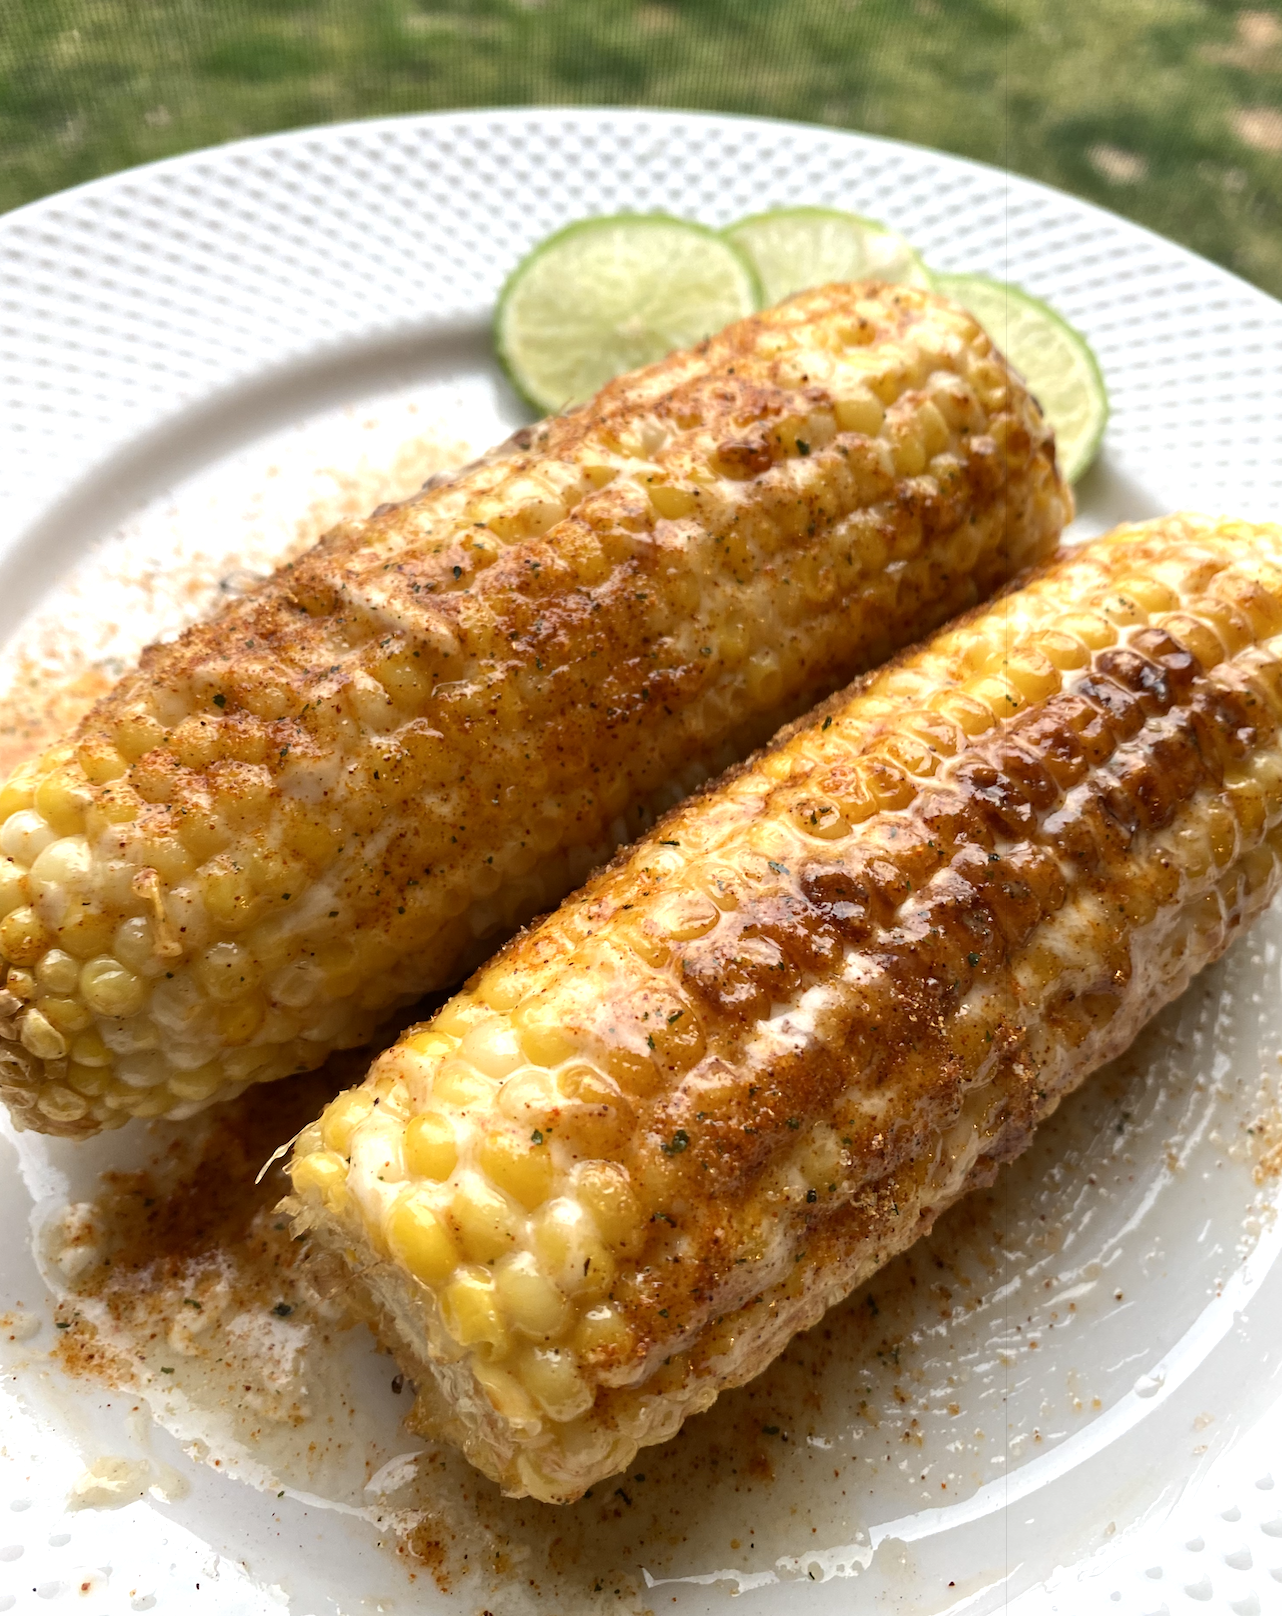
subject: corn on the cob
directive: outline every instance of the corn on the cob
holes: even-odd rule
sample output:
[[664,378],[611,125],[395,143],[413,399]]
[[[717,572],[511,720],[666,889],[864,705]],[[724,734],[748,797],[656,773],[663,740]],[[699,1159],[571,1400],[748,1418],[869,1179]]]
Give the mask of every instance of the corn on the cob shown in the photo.
[[145,658],[65,743],[17,772],[0,796],[0,954],[10,967],[0,1005],[0,1090],[22,1125],[77,1135],[141,1114],[181,1116],[246,1084],[315,1066],[334,1048],[360,1044],[391,1006],[456,980],[520,920],[552,904],[640,826],[657,792],[664,808],[811,702],[1049,551],[1070,506],[1039,411],[969,315],[919,290],[854,285],[812,292],[608,388],[586,409],[527,431],[495,455],[403,506],[343,527],[244,601]]
[[353,1264],[364,1309],[419,1386],[420,1415],[512,1493],[567,1501],[765,1366],[786,1343],[1026,1143],[1035,1124],[1185,985],[1272,896],[1282,841],[1282,528],[1174,518],[1117,532],[1055,562],[1029,584],[828,702],[719,784],[674,811],[554,915],[498,953],[430,1023],[411,1030],[299,1140],[291,1171],[301,1223]]

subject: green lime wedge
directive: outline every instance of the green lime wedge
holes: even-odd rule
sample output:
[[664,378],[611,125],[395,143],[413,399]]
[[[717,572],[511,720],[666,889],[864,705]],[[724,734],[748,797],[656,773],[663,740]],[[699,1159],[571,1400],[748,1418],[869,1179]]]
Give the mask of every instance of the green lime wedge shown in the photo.
[[805,288],[867,278],[929,287],[932,279],[915,250],[901,235],[876,222],[846,212],[818,207],[807,206],[778,209],[747,217],[727,227],[724,234],[753,261],[762,282],[766,303],[771,305]]
[[515,268],[502,290],[495,319],[497,353],[517,388],[538,408],[552,412],[585,400],[612,378],[698,342],[760,307],[760,286],[750,261],[717,231],[661,214],[624,214],[575,222],[541,242]]
[[1072,483],[1084,473],[1096,455],[1109,415],[1109,403],[1102,372],[1086,339],[1045,303],[1011,285],[973,274],[935,274],[936,288],[975,316],[1014,368],[1024,377],[1055,432],[1058,458],[1065,478]]

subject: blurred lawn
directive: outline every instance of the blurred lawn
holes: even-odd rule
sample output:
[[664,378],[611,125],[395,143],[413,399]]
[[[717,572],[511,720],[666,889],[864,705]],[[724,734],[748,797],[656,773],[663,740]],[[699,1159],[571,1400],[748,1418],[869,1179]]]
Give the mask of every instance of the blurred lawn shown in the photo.
[[1211,0],[613,0],[0,0],[0,210],[114,169],[230,138],[335,119],[476,105],[546,103],[667,105],[769,114],[888,134],[999,163],[1101,202],[1185,243],[1282,297],[1282,0],[1261,0],[1247,9]]

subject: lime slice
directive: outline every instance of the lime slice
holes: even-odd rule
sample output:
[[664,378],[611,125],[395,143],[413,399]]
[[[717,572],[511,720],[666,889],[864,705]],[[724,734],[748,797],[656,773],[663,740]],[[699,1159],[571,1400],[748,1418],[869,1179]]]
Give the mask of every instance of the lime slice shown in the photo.
[[807,206],[779,209],[747,217],[726,228],[724,234],[752,260],[761,279],[767,304],[774,304],[802,289],[834,282],[869,279],[928,286],[932,281],[918,254],[902,236],[880,224],[849,213],[824,208]]
[[937,289],[973,314],[1016,370],[1024,377],[1054,430],[1061,469],[1068,482],[1076,481],[1094,460],[1109,414],[1108,397],[1100,367],[1086,340],[1048,305],[1011,285],[974,274],[937,274],[934,278]]
[[539,409],[554,411],[585,400],[613,377],[697,343],[760,306],[760,287],[754,270],[743,254],[716,231],[668,216],[624,214],[585,220],[562,229],[535,247],[512,272],[501,293],[495,321],[495,341],[500,358],[518,389]]

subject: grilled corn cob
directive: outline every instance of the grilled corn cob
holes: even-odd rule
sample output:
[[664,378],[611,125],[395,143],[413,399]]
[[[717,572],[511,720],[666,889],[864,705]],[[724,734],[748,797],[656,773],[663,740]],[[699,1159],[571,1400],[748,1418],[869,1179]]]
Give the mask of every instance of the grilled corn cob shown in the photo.
[[1120,530],[1054,562],[1029,584],[828,702],[753,759],[672,813],[552,916],[505,947],[431,1022],[411,1030],[299,1140],[291,1168],[299,1223],[352,1263],[361,1305],[419,1387],[418,1423],[453,1440],[509,1493],[566,1502],[764,1367],[785,1344],[1026,1144],[1034,1127],[1265,906],[1278,883],[1282,817],[1282,528],[1177,518]]
[[641,825],[658,792],[663,808],[856,672],[985,593],[1051,547],[1070,506],[1039,411],[968,314],[916,289],[849,286],[814,291],[609,387],[581,412],[547,422],[407,504],[340,528],[246,599],[145,658],[67,741],[17,772],[0,795],[0,953],[9,968],[0,1005],[0,1089],[21,1125],[79,1135],[137,1116],[182,1116],[251,1082],[317,1066],[332,1049],[361,1044],[391,1007],[456,980],[520,920],[552,904]]

